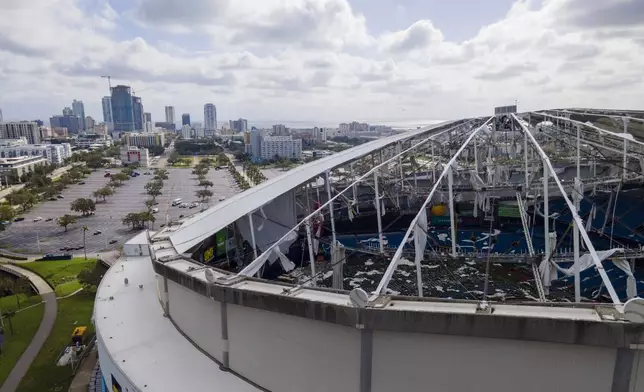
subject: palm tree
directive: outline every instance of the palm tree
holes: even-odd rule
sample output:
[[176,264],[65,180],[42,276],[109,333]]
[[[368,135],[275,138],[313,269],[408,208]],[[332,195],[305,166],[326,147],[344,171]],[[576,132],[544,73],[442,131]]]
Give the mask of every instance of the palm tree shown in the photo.
[[84,252],[85,260],[87,260],[87,256],[86,241],[86,232],[88,231],[88,227],[87,226],[83,226],[82,231],[83,229],[83,236]]

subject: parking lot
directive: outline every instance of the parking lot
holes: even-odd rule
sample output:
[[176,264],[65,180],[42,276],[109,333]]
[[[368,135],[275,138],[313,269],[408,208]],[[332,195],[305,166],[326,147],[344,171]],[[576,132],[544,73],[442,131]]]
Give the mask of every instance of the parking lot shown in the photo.
[[[145,210],[144,201],[150,197],[145,194],[144,186],[154,176],[144,175],[131,178],[115,191],[114,195],[107,198],[107,203],[99,200],[95,214],[87,217],[78,217],[77,223],[69,226],[67,232],[55,222],[57,218],[65,214],[80,215],[69,210],[71,202],[80,197],[92,198],[92,193],[106,184],[110,178],[104,178],[104,171],[96,171],[86,178],[84,185],[71,185],[61,194],[65,197],[56,201],[44,201],[23,215],[26,220],[11,224],[4,232],[0,233],[0,242],[13,251],[25,253],[59,253],[61,248],[79,247],[83,245],[83,227],[87,226],[86,241],[88,255],[100,251],[116,249],[137,232],[122,224],[122,217],[131,212],[140,212]],[[199,212],[200,208],[189,209],[170,206],[173,199],[180,198],[185,202],[199,201],[194,194],[198,188],[196,178],[191,174],[191,169],[182,169],[168,168],[169,179],[164,182],[163,194],[157,197],[159,212],[155,214],[156,220],[152,228],[157,228],[168,220],[176,220],[182,215],[186,216]],[[221,197],[228,198],[239,192],[237,187],[227,170],[217,170],[211,169],[206,177],[215,184],[211,189],[214,195],[205,208],[217,204]],[[32,222],[35,217],[43,217],[41,222]],[[113,240],[117,240],[113,245],[108,243]],[[82,253],[81,249],[72,253]],[[101,234],[93,235],[100,230]],[[47,222],[48,217],[53,219]]]

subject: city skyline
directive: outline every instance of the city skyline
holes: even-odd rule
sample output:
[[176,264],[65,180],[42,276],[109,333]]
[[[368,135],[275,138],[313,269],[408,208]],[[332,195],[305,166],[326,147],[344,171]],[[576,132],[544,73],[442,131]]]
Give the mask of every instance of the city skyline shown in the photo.
[[[500,0],[493,2],[459,0],[448,2],[436,0],[378,1],[376,7],[371,0],[312,0],[266,1],[256,5],[218,0],[193,0],[188,7],[180,0],[167,0],[164,8],[150,0],[127,2],[120,0],[37,0],[0,5],[4,17],[0,23],[0,88],[5,92],[0,99],[5,121],[47,118],[74,99],[83,100],[86,114],[101,119],[101,97],[108,95],[107,83],[100,75],[111,75],[113,84],[131,85],[155,119],[164,119],[164,106],[171,105],[200,121],[204,103],[216,103],[220,122],[241,117],[259,121],[322,121],[336,123],[349,119],[370,122],[425,119],[437,120],[489,113],[492,107],[519,101],[519,107],[528,110],[564,106],[629,108],[644,100],[643,82],[638,72],[644,64],[643,35],[642,2],[615,0],[592,3],[575,0]],[[23,23],[27,19],[40,26],[35,40]]]

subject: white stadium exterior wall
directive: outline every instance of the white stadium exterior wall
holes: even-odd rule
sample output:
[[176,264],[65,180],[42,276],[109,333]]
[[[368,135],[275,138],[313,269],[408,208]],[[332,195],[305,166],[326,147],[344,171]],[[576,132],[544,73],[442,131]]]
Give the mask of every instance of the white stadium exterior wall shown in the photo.
[[222,344],[221,333],[221,308],[220,303],[188,289],[172,281],[168,281],[169,303],[169,309],[170,315],[177,327],[197,345],[212,357],[221,362],[224,345]]
[[360,330],[268,311],[228,304],[228,312],[230,351],[230,368],[246,378],[271,391],[290,392],[360,391]]
[[372,392],[398,391],[403,384],[405,392],[423,392],[429,390],[445,392],[457,392],[482,390],[500,392],[541,392],[545,390],[597,392],[611,391],[616,354],[617,349],[576,345],[474,337],[374,331],[373,342]]

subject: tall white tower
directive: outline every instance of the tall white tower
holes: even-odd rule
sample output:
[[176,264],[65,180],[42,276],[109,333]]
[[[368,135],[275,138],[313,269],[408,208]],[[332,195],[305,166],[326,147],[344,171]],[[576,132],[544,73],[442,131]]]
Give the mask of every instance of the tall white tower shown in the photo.
[[205,131],[216,131],[217,127],[217,116],[216,107],[213,103],[208,103],[204,105],[204,121]]

